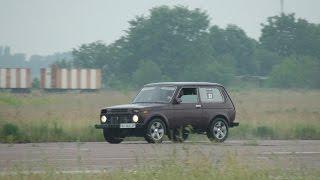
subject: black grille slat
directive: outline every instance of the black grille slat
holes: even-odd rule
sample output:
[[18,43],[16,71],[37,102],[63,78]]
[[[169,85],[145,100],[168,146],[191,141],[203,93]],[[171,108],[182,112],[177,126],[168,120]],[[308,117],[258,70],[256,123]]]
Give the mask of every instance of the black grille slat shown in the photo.
[[106,123],[111,124],[117,125],[121,123],[130,123],[131,121],[131,115],[118,115],[112,114],[107,116],[108,122]]
[[110,111],[113,113],[123,113],[128,112],[128,109],[111,109]]

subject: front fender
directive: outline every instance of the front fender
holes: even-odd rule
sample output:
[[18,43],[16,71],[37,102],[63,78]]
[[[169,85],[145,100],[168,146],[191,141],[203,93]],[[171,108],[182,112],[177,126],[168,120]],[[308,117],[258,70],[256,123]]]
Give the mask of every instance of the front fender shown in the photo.
[[163,120],[165,124],[167,129],[169,128],[169,123],[168,118],[163,114],[158,112],[156,113],[152,113],[149,115],[148,115],[144,121],[144,125],[147,126],[150,121],[155,118],[159,118]]

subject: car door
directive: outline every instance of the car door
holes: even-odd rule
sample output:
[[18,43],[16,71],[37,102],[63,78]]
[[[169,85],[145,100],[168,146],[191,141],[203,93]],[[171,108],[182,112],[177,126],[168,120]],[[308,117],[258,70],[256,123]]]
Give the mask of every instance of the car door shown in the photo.
[[225,112],[225,103],[226,99],[222,89],[220,87],[214,86],[207,86],[203,87],[199,87],[199,93],[200,99],[202,106],[204,122],[203,120],[200,124],[201,127],[207,127],[209,122],[211,121],[211,117],[212,118],[219,114],[224,114]]
[[198,88],[196,87],[182,87],[178,93],[177,92],[176,98],[182,99],[180,103],[173,104],[172,109],[173,113],[172,120],[172,125],[176,128],[184,126],[193,125],[191,126],[197,127],[197,123],[202,119],[202,112],[198,94]]

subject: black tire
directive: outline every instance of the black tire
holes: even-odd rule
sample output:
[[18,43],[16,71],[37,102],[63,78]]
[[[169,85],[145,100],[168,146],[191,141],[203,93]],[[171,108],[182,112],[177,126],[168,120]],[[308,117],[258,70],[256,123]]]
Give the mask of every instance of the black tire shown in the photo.
[[174,142],[181,143],[185,141],[185,139],[186,141],[189,135],[189,131],[185,128],[178,128],[180,129],[175,129],[173,130],[172,141]]
[[152,119],[148,124],[146,130],[145,137],[144,135],[145,140],[149,143],[161,143],[163,140],[166,133],[166,126],[164,122],[161,119],[157,118],[156,119]]
[[111,144],[118,144],[122,142],[124,138],[117,136],[117,134],[111,129],[103,129],[103,133],[105,140]]
[[221,143],[222,142],[226,140],[228,136],[229,130],[228,124],[226,120],[222,118],[216,118],[211,122],[207,131],[207,137],[208,137],[210,141],[217,142]]

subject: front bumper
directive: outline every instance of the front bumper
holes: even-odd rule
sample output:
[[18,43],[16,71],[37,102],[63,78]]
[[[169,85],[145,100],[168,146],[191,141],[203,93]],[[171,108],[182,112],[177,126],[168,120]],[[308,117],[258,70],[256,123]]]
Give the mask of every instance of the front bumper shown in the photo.
[[[115,128],[119,128],[120,130],[120,124],[95,124],[95,128],[98,129]],[[129,129],[133,129],[142,128],[143,126],[143,124],[141,124],[137,123],[135,128],[128,128]],[[122,129],[126,129],[127,128],[122,128]]]

